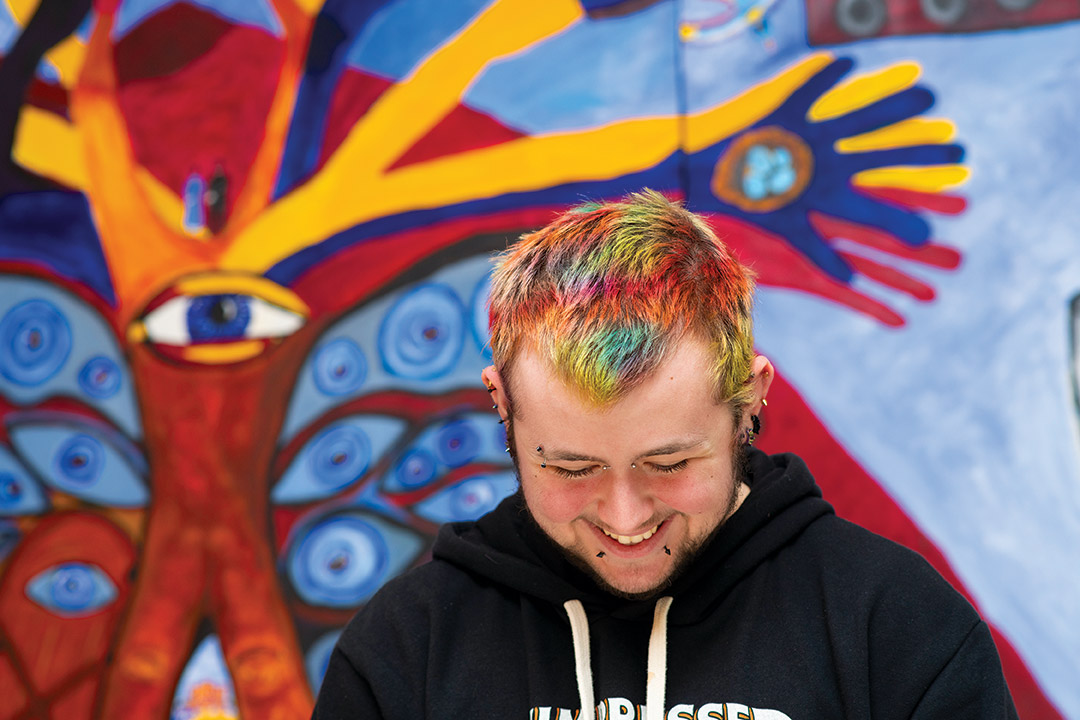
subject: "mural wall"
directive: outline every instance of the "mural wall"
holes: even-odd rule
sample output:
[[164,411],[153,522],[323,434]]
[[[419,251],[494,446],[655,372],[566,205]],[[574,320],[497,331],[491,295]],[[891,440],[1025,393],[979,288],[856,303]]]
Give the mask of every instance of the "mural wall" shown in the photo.
[[920,551],[990,620],[1022,718],[1080,718],[1080,489],[1080,300],[1077,122],[1080,118],[1080,5],[1069,0],[104,0],[0,0],[0,720],[51,718],[307,718],[335,637],[357,607],[390,577],[426,560],[438,524],[482,515],[516,486],[479,372],[488,361],[485,306],[490,254],[568,205],[653,186],[703,214],[759,277],[758,347],[778,368],[761,445],[804,455],[839,513]]

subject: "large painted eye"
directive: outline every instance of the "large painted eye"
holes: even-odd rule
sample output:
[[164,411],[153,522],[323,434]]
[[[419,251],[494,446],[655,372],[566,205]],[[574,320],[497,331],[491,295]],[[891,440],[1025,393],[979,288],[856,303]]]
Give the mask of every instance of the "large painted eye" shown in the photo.
[[44,494],[36,481],[32,479],[21,463],[4,448],[0,446],[0,516],[32,515],[43,512],[47,507],[47,502]]
[[418,515],[436,523],[443,523],[474,520],[494,509],[501,500],[515,492],[517,488],[517,482],[513,471],[495,474],[474,476],[443,489],[415,505],[414,510]]
[[117,588],[105,573],[95,565],[79,562],[71,562],[52,566],[37,574],[27,582],[26,593],[34,602],[55,614],[65,617],[81,617],[91,614],[112,602],[117,596]]
[[9,380],[20,385],[37,385],[49,379],[63,366],[71,350],[72,342],[71,330],[64,317],[52,304],[44,300],[33,299],[23,302],[11,308],[0,320],[0,373]]
[[393,375],[410,379],[432,379],[445,374],[454,367],[462,350],[465,326],[464,309],[456,294],[447,286],[435,283],[417,287],[401,297],[386,315],[379,331],[379,348],[382,354],[385,368]]
[[244,361],[260,354],[268,347],[268,342],[289,336],[305,324],[308,311],[306,305],[290,291],[263,278],[211,275],[181,281],[150,303],[141,319],[132,325],[128,338],[135,342],[147,341],[158,351],[170,358],[204,364],[224,364]]
[[371,515],[348,513],[330,517],[309,528],[291,543],[287,561],[289,579],[299,596],[310,605],[338,608],[352,607],[367,600],[386,581],[400,572],[416,557],[422,546],[422,540],[414,533]]
[[406,423],[399,419],[381,416],[353,416],[332,424],[312,438],[296,455],[273,490],[271,496],[272,500],[281,504],[306,502],[331,496],[356,482],[380,459],[404,431]]
[[134,447],[120,448],[121,438],[106,439],[105,434],[92,430],[79,430],[67,425],[26,423],[12,426],[10,433],[14,446],[46,484],[55,489],[96,504],[119,507],[144,507],[148,502],[149,494],[142,478],[146,473],[145,463]]

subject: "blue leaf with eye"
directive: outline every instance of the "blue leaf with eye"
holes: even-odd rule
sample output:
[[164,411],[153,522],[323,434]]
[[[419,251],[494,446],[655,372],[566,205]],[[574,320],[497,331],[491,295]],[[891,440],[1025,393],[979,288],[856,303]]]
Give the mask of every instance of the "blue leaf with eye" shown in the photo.
[[416,287],[403,296],[389,311],[384,319],[379,331],[379,347],[386,370],[393,375],[413,379],[432,379],[445,374],[455,366],[462,348],[464,339],[464,309],[456,294],[448,286],[433,283]]
[[491,283],[491,276],[488,272],[477,284],[473,292],[470,305],[471,327],[474,339],[484,359],[489,361],[493,358],[490,345],[489,310]]
[[292,540],[287,557],[287,570],[289,579],[297,593],[308,604],[325,607],[342,608],[354,606],[366,600],[384,583],[407,567],[421,550],[424,541],[413,532],[373,516],[356,513],[348,513],[330,517],[308,528]]
[[142,456],[134,447],[120,448],[122,437],[114,436],[111,441],[105,439],[106,433],[86,428],[74,428],[68,425],[28,423],[11,427],[10,434],[15,448],[44,482],[51,487],[87,501],[101,505],[132,508],[145,506],[150,497],[143,479],[146,469]]
[[297,454],[272,491],[271,498],[275,503],[302,503],[331,496],[356,482],[380,459],[402,434],[406,426],[404,421],[392,417],[356,415],[348,417],[329,426],[313,437]]
[[142,429],[129,369],[114,332],[98,313],[79,298],[45,281],[21,276],[0,274],[0,376],[0,394],[17,406],[32,405],[50,397],[70,397],[93,407],[131,438],[141,438]]
[[32,515],[40,513],[47,509],[48,504],[45,495],[40,487],[23,466],[6,448],[0,447],[0,516]]
[[433,522],[440,523],[474,520],[494,509],[501,500],[515,492],[518,484],[513,471],[503,473],[479,475],[465,479],[436,493],[414,506],[414,511],[419,515]]
[[28,597],[41,606],[55,614],[64,617],[82,617],[93,613],[114,601],[117,596],[117,588],[108,576],[97,566],[80,562],[71,562],[50,567],[36,575],[27,582],[25,590]]
[[493,416],[482,413],[471,413],[437,423],[420,433],[393,465],[383,480],[382,489],[389,494],[413,491],[429,485],[450,470],[474,462],[484,462],[502,464],[509,461],[504,452],[505,432]]

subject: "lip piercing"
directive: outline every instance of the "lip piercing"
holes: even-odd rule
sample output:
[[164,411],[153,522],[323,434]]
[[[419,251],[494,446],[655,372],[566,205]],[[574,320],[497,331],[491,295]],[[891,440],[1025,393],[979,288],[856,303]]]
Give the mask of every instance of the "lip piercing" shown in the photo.
[[596,557],[601,559],[605,556],[605,552],[601,551],[597,553]]
[[670,556],[671,554],[671,552],[669,548],[665,545],[664,548],[665,553]]

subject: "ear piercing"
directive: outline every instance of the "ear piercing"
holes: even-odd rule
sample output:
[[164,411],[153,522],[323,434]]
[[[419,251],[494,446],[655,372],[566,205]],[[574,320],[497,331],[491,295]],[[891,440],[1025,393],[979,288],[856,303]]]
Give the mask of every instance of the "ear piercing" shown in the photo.
[[763,397],[761,402],[763,407],[767,407],[768,406],[767,399]]
[[751,415],[752,428],[745,430],[745,444],[752,445],[756,439],[757,435],[760,433],[761,427],[760,418],[756,415]]

